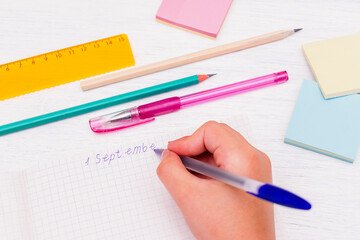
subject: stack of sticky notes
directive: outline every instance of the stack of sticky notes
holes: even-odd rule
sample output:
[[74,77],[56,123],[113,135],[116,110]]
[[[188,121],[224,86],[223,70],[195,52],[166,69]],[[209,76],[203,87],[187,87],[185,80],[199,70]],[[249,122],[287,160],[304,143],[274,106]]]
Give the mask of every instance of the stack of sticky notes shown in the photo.
[[331,39],[308,43],[303,45],[303,50],[308,62],[311,67],[312,71],[315,76],[323,94],[326,99],[354,93],[360,93],[360,34],[345,36]]
[[290,121],[285,138],[285,142],[294,145],[314,151],[343,160],[351,162],[355,160],[360,142],[360,94],[355,94],[326,100],[323,96],[317,83],[310,80],[304,80]]
[[164,0],[163,1],[156,15],[156,20],[163,23],[173,26],[211,38],[216,38],[218,34],[232,2],[232,0]]

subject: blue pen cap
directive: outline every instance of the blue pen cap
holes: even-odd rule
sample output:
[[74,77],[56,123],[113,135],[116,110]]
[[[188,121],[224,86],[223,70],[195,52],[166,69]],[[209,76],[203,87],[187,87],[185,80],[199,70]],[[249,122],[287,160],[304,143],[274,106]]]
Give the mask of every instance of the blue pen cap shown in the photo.
[[311,209],[311,204],[302,198],[296,195],[281,188],[274,186],[270,184],[263,184],[258,190],[258,194],[256,194],[248,192],[249,193],[260,198],[282,205],[289,207],[305,210],[307,210]]

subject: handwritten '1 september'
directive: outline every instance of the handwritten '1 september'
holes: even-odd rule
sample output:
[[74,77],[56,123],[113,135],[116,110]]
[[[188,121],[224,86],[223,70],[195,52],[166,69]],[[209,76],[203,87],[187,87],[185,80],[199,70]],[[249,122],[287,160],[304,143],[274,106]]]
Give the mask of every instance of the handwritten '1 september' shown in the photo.
[[147,144],[142,143],[141,145],[137,145],[132,147],[128,147],[125,152],[123,152],[119,149],[116,150],[111,152],[101,153],[94,154],[93,157],[88,156],[85,162],[86,167],[87,166],[91,164],[110,164],[112,161],[117,160],[124,157],[125,156],[137,155],[142,153],[146,153],[147,151],[152,150],[153,151],[156,147],[155,143]]

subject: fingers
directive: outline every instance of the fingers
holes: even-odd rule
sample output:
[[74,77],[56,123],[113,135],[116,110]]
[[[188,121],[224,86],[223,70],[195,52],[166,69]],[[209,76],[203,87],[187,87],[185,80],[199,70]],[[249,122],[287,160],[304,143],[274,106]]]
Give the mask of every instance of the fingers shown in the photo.
[[190,136],[187,136],[171,142],[169,142],[168,147],[170,150],[180,155],[195,156],[200,154],[206,151],[208,151],[214,154],[214,158],[218,166],[225,164],[230,158],[238,157],[239,158],[247,156],[250,151],[254,151],[254,148],[247,142],[243,136],[225,124],[224,124],[211,121],[206,123],[198,129],[195,133]]
[[271,182],[271,166],[269,158],[263,153],[252,146],[247,142],[243,136],[225,124],[209,121],[202,126],[190,136],[184,137],[168,143],[168,149],[179,155],[192,156],[197,156],[207,151],[213,154],[213,159],[207,159],[207,162],[228,171],[261,181]]
[[199,179],[193,175],[185,168],[178,155],[168,150],[164,150],[162,156],[162,160],[157,169],[157,175],[177,203],[180,204],[182,198],[183,200],[185,195],[189,194],[196,185],[196,181],[199,181]]

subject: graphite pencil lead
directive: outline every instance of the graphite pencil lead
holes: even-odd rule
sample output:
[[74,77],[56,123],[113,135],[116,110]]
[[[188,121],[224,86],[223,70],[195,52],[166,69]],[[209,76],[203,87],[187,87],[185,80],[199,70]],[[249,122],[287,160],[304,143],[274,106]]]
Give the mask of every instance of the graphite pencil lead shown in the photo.
[[207,74],[208,77],[211,77],[218,74],[216,73],[214,74]]
[[301,28],[297,28],[299,29],[294,29],[294,32],[297,32],[303,29]]

